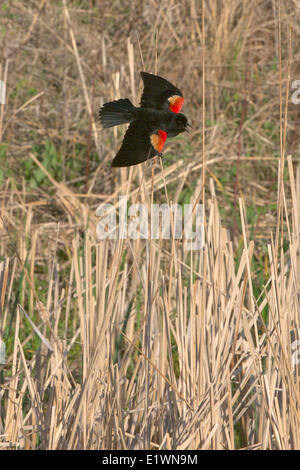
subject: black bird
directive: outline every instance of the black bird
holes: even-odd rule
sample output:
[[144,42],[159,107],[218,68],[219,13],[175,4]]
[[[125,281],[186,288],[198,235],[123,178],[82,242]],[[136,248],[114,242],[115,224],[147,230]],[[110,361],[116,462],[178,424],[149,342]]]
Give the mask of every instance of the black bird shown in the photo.
[[162,151],[167,137],[173,137],[187,130],[187,126],[191,127],[185,115],[178,112],[180,111],[184,101],[181,91],[165,79],[159,76],[144,72],[140,72],[144,83],[144,88],[140,103],[140,107],[135,107],[128,98],[105,103],[99,111],[100,120],[104,128],[107,128],[126,123],[130,123],[123,140],[122,145],[112,162],[112,167],[125,167],[138,164],[156,156],[163,156]]

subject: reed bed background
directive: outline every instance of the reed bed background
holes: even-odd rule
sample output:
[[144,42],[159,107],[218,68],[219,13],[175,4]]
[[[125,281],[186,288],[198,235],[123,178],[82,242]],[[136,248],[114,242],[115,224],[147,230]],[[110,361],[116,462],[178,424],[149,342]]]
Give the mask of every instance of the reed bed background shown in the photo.
[[[299,72],[299,5],[292,1],[145,0],[141,1],[9,1],[1,6],[0,78],[7,83],[7,103],[0,108],[0,342],[6,353],[0,349],[0,449],[300,449],[299,375],[300,251],[300,186],[298,126],[299,107],[291,102],[291,84]],[[159,73],[184,90],[185,112],[193,124],[193,133],[171,140],[162,162],[113,171],[109,164],[122,138],[125,128],[102,131],[97,120],[98,107],[105,101],[127,96],[137,103],[141,92],[139,70]],[[202,250],[184,251],[184,242],[172,236],[170,240],[96,240],[97,206],[108,202],[117,209],[124,194],[130,203],[159,204],[205,203],[204,218],[205,245]]]

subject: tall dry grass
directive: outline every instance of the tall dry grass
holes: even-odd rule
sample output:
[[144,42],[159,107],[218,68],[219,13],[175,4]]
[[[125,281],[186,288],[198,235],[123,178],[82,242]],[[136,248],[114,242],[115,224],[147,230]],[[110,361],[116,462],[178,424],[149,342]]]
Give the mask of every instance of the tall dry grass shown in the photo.
[[[7,347],[6,363],[2,360],[0,400],[0,449],[299,449],[299,273],[300,173],[297,169],[296,108],[288,106],[289,74],[297,73],[298,8],[295,2],[202,1],[89,2],[85,5],[64,1],[61,7],[46,0],[30,4],[13,0],[5,20],[6,30],[2,49],[3,73],[8,81],[8,101],[0,116],[2,142],[7,145],[6,163],[12,170],[0,188],[0,338]],[[167,165],[150,168],[147,164],[113,173],[108,165],[121,138],[117,130],[103,134],[96,123],[98,106],[102,101],[127,95],[137,102],[140,90],[137,78],[140,68],[161,73],[185,89],[186,113],[193,119],[193,135],[169,144],[168,148],[177,156]],[[127,195],[129,203],[179,203],[186,187],[195,201],[205,201],[205,248],[197,251],[184,251],[182,240],[96,240],[96,209],[99,203],[111,203],[118,210],[119,196]],[[246,205],[254,200],[257,206],[263,206],[268,196],[277,206],[260,225],[260,239],[251,240]],[[49,138],[60,149],[62,178],[55,178],[37,156],[35,145],[44,145]],[[267,254],[263,261],[268,278],[255,295],[257,249],[265,242]],[[32,187],[22,175],[28,161],[45,176],[44,186]],[[241,231],[233,218],[226,217],[226,229],[220,213],[229,198],[239,211]],[[215,167],[227,168],[235,162],[237,175],[226,186],[217,175]],[[70,157],[85,160],[84,172],[68,181]],[[266,132],[265,123],[281,132],[279,142]],[[86,146],[84,157],[75,153],[77,144]],[[29,97],[22,80],[25,76],[32,89]],[[296,157],[285,157],[291,149]],[[241,103],[240,114],[233,112]]]
[[[293,207],[289,228],[289,248],[284,254],[282,247],[278,257],[272,240],[268,246],[271,275],[257,300],[253,297],[251,263],[255,247],[246,234],[243,203],[240,199],[244,249],[236,267],[231,240],[221,222],[214,187],[210,180],[205,248],[199,251],[184,251],[180,240],[107,240],[96,242],[93,221],[88,222],[84,240],[75,234],[69,246],[71,261],[67,290],[61,288],[60,268],[54,254],[51,260],[46,303],[42,304],[34,287],[28,281],[25,293],[33,296],[33,308],[38,314],[26,337],[22,333],[29,316],[20,303],[17,309],[13,337],[13,353],[7,360],[12,373],[2,386],[1,447],[59,449],[231,449],[243,447],[261,449],[299,449],[299,370],[296,340],[299,340],[299,228],[300,172],[295,179],[290,158],[288,160]],[[1,263],[1,298],[10,304],[15,267],[13,262],[8,259]],[[35,244],[27,254],[28,267],[24,267],[25,277],[30,279],[30,266],[36,265],[36,245],[49,235],[35,231]],[[140,197],[149,203],[151,199],[151,179],[141,184]],[[28,344],[36,334],[40,339],[40,347],[28,352]],[[4,310],[3,331],[9,322],[9,311]],[[76,355],[72,362],[70,351],[76,344]],[[57,227],[56,244],[64,230]],[[262,317],[267,306],[269,315],[267,322]],[[128,191],[129,200],[134,200],[134,194]]]

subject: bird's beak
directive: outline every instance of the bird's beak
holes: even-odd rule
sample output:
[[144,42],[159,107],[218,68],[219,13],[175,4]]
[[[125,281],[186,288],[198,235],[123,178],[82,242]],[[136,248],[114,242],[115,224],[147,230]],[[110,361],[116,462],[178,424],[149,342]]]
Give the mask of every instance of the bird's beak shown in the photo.
[[187,122],[187,126],[185,129],[189,134],[189,131],[187,127],[188,127],[192,128],[192,126],[188,123]]

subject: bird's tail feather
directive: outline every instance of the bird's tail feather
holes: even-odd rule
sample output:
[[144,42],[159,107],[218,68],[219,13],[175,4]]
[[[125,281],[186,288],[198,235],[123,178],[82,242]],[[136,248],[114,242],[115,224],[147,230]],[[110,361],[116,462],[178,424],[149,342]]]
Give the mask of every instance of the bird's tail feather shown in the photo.
[[110,102],[104,104],[100,110],[99,113],[100,120],[104,128],[108,128],[122,124],[129,123],[132,119],[132,110],[135,108],[129,99],[122,99]]

